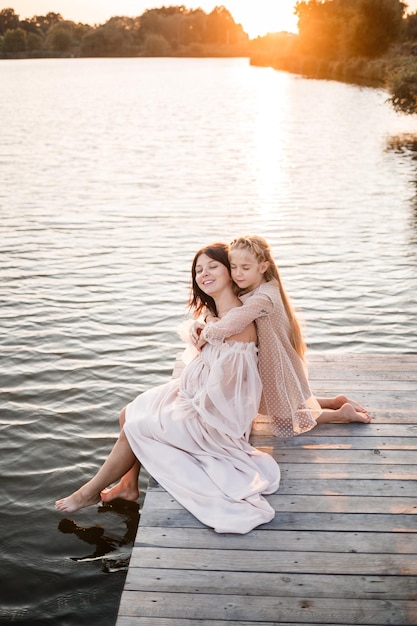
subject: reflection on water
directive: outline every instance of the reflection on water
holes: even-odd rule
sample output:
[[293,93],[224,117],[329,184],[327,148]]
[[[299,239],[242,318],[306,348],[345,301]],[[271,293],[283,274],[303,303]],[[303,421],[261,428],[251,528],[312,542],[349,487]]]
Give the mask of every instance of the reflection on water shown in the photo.
[[[65,518],[61,520],[58,525],[58,530],[65,534],[73,534],[82,541],[90,545],[96,547],[93,552],[85,556],[69,557],[75,561],[88,561],[101,559],[103,571],[109,572],[123,569],[127,569],[130,556],[130,549],[126,549],[125,552],[120,552],[122,547],[131,548],[135,540],[139,518],[139,504],[122,500],[115,500],[110,504],[104,504],[97,509],[100,514],[107,513],[115,513],[122,519],[126,527],[126,530],[123,536],[118,535],[106,534],[104,527],[97,525],[88,527],[79,525],[73,520]],[[102,559],[106,554],[117,551],[117,555],[112,559]]]
[[[245,232],[258,232],[270,241],[286,287],[305,321],[309,351],[400,353],[417,352],[416,195],[415,140],[396,137],[417,137],[417,119],[397,115],[390,109],[384,92],[330,81],[310,80],[249,64],[246,59],[44,59],[1,62],[0,131],[2,138],[0,200],[0,333],[2,397],[0,416],[2,495],[0,549],[2,556],[0,622],[18,624],[60,626],[113,626],[125,577],[123,569],[139,511],[93,506],[66,519],[54,509],[54,501],[69,494],[94,473],[109,453],[117,436],[119,411],[137,394],[168,379],[181,344],[176,329],[187,310],[190,262],[196,250],[213,241],[227,241]],[[141,476],[141,493],[146,491],[146,476]]]
[[400,154],[406,154],[410,156],[413,160],[417,160],[417,134],[411,133],[403,133],[398,135],[390,136],[387,141],[387,151],[392,150]]
[[[399,155],[412,160],[413,161],[417,161],[417,133],[402,133],[400,134],[389,137],[387,141],[387,151],[392,151]],[[410,202],[412,210],[410,224],[412,234],[410,243],[417,246],[417,164],[414,169],[412,178],[410,182],[414,185],[414,196]]]

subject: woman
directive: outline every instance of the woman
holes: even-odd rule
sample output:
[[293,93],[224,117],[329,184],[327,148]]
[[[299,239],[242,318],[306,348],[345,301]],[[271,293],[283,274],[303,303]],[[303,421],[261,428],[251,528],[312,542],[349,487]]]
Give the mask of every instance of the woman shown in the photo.
[[[71,495],[56,502],[56,509],[65,512],[71,512],[98,502],[103,489],[123,476],[138,476],[136,458],[165,489],[201,521],[218,532],[246,533],[258,525],[269,522],[276,514],[262,495],[275,492],[279,484],[280,474],[278,465],[271,456],[252,447],[248,442],[252,422],[257,414],[262,391],[258,368],[255,325],[251,323],[238,334],[217,345],[207,345],[185,368],[179,378],[143,393],[127,406],[124,413],[125,421],[122,431],[111,453],[95,477]],[[196,316],[207,307],[219,320],[231,309],[242,304],[233,290],[226,244],[214,244],[198,251],[192,265],[192,292],[191,305]],[[103,498],[107,500],[109,492],[103,492]]]

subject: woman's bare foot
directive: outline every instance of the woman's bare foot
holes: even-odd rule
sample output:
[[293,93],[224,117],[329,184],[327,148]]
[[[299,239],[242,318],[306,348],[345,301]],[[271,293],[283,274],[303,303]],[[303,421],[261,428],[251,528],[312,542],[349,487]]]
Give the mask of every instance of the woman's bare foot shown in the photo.
[[94,505],[100,502],[100,495],[96,494],[90,495],[85,488],[86,487],[82,487],[69,496],[65,498],[55,501],[55,508],[60,511],[70,513],[74,512],[82,508]]
[[103,502],[110,502],[118,498],[130,501],[136,501],[139,497],[139,490],[137,484],[124,484],[123,479],[118,483],[111,488],[107,488],[101,491],[100,495]]

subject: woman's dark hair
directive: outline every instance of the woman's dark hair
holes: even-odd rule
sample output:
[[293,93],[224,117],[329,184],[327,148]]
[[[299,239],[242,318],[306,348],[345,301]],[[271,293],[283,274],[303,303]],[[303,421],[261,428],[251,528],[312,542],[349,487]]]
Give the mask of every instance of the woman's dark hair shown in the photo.
[[230,274],[230,264],[228,256],[229,246],[225,243],[214,243],[201,249],[197,252],[194,258],[191,271],[192,277],[190,298],[189,299],[189,305],[193,312],[196,319],[204,309],[208,309],[213,315],[217,316],[217,312],[214,300],[200,289],[196,281],[196,267],[199,256],[203,254],[225,266]]

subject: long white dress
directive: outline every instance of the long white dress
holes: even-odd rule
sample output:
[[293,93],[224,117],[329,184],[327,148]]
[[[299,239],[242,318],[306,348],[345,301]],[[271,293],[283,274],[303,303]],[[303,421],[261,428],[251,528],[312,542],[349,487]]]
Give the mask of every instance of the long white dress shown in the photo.
[[273,520],[275,511],[261,494],[271,494],[278,489],[280,477],[279,466],[271,456],[256,449],[248,441],[252,422],[257,414],[262,391],[255,343],[234,342],[206,346],[183,370],[180,377],[143,393],[127,406],[124,430],[134,453],[150,474],[180,503],[203,523],[220,533],[246,533],[255,527]]

